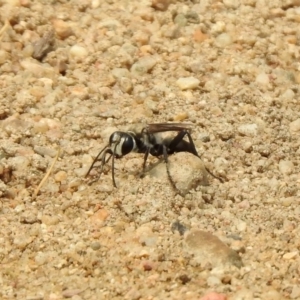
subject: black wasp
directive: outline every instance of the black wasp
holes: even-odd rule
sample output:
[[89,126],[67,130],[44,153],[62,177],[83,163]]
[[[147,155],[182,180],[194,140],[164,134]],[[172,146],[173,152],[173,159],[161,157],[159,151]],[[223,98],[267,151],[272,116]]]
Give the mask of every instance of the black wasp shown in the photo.
[[[156,157],[162,156],[166,165],[167,173],[172,186],[175,187],[169,172],[168,163],[168,156],[177,152],[188,152],[200,158],[195,147],[191,134],[191,124],[181,123],[156,123],[154,124],[149,124],[138,133],[130,131],[125,132],[121,131],[117,131],[111,134],[108,145],[105,146],[99,153],[94,160],[85,177],[87,177],[97,161],[101,160],[100,175],[102,173],[104,165],[112,158],[112,179],[114,187],[116,186],[114,171],[114,158],[118,159],[132,152],[144,154],[143,171],[146,169],[146,162],[149,154]],[[178,132],[176,136],[162,139],[157,133],[172,131]],[[224,181],[213,174],[207,169],[208,173],[222,182]],[[188,141],[183,138],[187,137]]]

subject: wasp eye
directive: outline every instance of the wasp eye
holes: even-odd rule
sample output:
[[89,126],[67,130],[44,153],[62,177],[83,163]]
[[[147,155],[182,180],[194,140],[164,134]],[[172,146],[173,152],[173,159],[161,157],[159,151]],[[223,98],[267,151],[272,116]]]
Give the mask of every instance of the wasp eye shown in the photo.
[[133,138],[129,135],[125,137],[124,138],[120,143],[121,143],[122,155],[125,155],[131,152],[134,148],[134,142]]

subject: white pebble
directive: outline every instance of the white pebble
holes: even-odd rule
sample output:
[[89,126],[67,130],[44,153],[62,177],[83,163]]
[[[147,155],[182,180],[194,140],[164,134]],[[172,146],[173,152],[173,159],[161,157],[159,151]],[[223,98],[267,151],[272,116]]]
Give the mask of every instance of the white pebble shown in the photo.
[[294,252],[289,252],[284,254],[283,257],[283,259],[289,260],[294,258],[298,255],[298,251],[292,251]]
[[294,165],[292,161],[285,160],[281,160],[279,163],[279,169],[281,173],[287,175],[292,173],[294,169]]
[[255,82],[260,85],[265,86],[269,84],[269,77],[268,75],[264,73],[261,73],[257,75]]
[[298,119],[294,120],[296,121],[291,122],[289,126],[289,130],[291,134],[295,134],[299,132],[300,130],[300,118]]
[[197,78],[193,77],[187,77],[185,78],[179,78],[176,82],[176,83],[179,87],[182,90],[193,89],[197,88],[200,82]]
[[78,45],[75,45],[71,47],[69,51],[70,56],[76,60],[81,60],[85,58],[88,54],[88,53],[87,49],[83,47]]
[[256,136],[258,132],[258,128],[257,124],[253,123],[251,124],[244,124],[238,127],[238,129],[237,129],[240,134],[247,136]]
[[222,33],[216,37],[215,43],[217,47],[222,48],[226,48],[224,47],[228,46],[232,44],[232,37],[227,33]]
[[281,96],[282,99],[286,101],[287,100],[293,100],[295,96],[295,94],[293,90],[289,89],[287,89]]
[[218,277],[214,276],[209,276],[207,279],[207,285],[211,287],[216,286],[220,286],[222,284],[220,279]]
[[225,6],[225,7],[230,8],[237,9],[239,7],[240,3],[240,1],[238,0],[223,0],[223,2]]
[[237,230],[241,232],[246,230],[247,226],[246,222],[242,221],[239,220],[236,225]]
[[138,76],[141,75],[148,73],[156,64],[157,63],[157,59],[155,57],[151,56],[147,56],[140,59],[135,63],[132,65],[131,69],[131,73]]

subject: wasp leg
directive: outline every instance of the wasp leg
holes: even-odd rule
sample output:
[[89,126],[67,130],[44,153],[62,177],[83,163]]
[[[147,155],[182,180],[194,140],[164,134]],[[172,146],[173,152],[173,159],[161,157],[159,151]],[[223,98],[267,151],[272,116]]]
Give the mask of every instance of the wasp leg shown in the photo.
[[169,170],[168,157],[167,147],[164,144],[163,147],[163,156],[166,167],[167,175],[170,182],[174,190],[178,191],[178,190],[172,178]]

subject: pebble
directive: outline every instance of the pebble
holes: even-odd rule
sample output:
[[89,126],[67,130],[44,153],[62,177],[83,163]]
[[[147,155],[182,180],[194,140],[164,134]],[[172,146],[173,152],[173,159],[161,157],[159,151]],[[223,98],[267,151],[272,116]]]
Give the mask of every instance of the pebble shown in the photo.
[[263,299],[280,300],[284,299],[281,295],[280,293],[275,290],[272,289],[268,291],[262,293],[260,298],[263,300]]
[[119,83],[120,87],[122,91],[122,92],[130,94],[131,93],[133,89],[133,85],[131,79],[130,79],[126,77],[122,77],[121,79],[120,77]]
[[291,134],[298,134],[300,131],[300,118],[297,119],[289,124],[289,130]]
[[195,259],[201,264],[209,263],[213,266],[218,267],[229,264],[229,265],[233,265],[239,268],[243,265],[242,261],[240,257],[236,252],[231,249],[218,238],[210,233],[195,229],[188,232],[185,237],[185,243],[189,251],[190,251],[195,255]]
[[200,82],[197,78],[193,77],[182,77],[177,80],[176,83],[179,87],[181,90],[185,90],[194,89],[198,87]]
[[58,216],[52,215],[54,216],[47,215],[43,215],[41,218],[42,223],[49,226],[58,224],[60,221]]
[[30,73],[33,77],[40,78],[46,77],[47,78],[54,79],[55,77],[56,72],[54,68],[46,63],[41,63],[35,60],[30,58],[27,58],[20,61],[20,65],[21,65],[23,69]]
[[50,147],[39,146],[35,146],[34,149],[35,153],[36,153],[40,155],[45,157],[46,156],[52,157],[53,159],[57,154],[57,149],[49,148]]
[[120,79],[123,77],[130,77],[130,73],[128,69],[126,68],[114,68],[111,72],[111,73],[115,78]]
[[247,227],[247,223],[243,221],[240,220],[236,222],[236,226],[237,230],[241,232],[246,230]]
[[170,0],[152,0],[152,5],[151,5],[154,9],[158,10],[163,11],[167,10],[168,7],[171,2]]
[[84,59],[88,56],[88,50],[86,48],[79,45],[73,45],[69,50],[69,54],[71,58],[78,62],[83,60]]
[[219,278],[215,276],[209,276],[207,279],[207,284],[209,287],[220,286],[222,283],[220,279],[221,278]]
[[294,165],[292,161],[284,160],[280,160],[278,167],[279,167],[279,171],[284,175],[288,175],[292,173],[294,170]]
[[84,291],[81,289],[67,289],[62,292],[62,296],[65,298],[74,298],[72,297],[79,294]]
[[216,37],[215,42],[216,46],[220,48],[224,48],[232,44],[233,41],[231,36],[227,33],[222,33]]
[[138,76],[144,75],[149,72],[150,72],[152,68],[156,65],[157,61],[157,60],[155,57],[151,56],[147,56],[140,58],[137,62],[133,64],[130,70],[133,75]]
[[[178,190],[183,195],[187,194],[189,191],[195,188],[200,185],[204,186],[208,185],[207,172],[203,163],[201,159],[189,153],[184,152],[180,152],[173,155],[168,158],[169,162],[169,170],[173,181],[175,185]],[[165,163],[161,162],[149,171],[149,175],[158,179],[162,182],[169,183]],[[182,168],[178,168],[179,165]]]
[[264,73],[261,73],[257,75],[255,81],[258,84],[262,86],[267,86],[269,84],[270,80],[268,75]]
[[256,136],[258,133],[258,128],[257,124],[253,123],[251,124],[246,124],[240,125],[237,129],[238,132],[242,135],[244,135],[250,137]]
[[67,173],[64,171],[58,171],[54,176],[55,181],[60,182],[65,181],[67,178]]
[[64,39],[72,35],[73,33],[72,26],[68,23],[60,19],[54,19],[52,22],[52,24],[57,35],[59,37],[63,39]]
[[101,244],[99,242],[95,241],[96,242],[92,242],[90,246],[91,246],[91,248],[95,251],[100,249],[101,248]]
[[96,225],[97,226],[101,226],[106,220],[109,216],[109,212],[105,209],[99,209],[98,211],[93,214],[90,218],[90,222]]
[[21,251],[26,249],[27,245],[29,245],[35,237],[32,237],[27,235],[23,233],[22,235],[17,235],[13,240],[13,244]]
[[251,290],[244,288],[241,289],[231,296],[230,300],[254,300],[253,292]]
[[225,7],[229,8],[236,9],[240,6],[240,1],[238,0],[223,0],[223,5],[224,3]]
[[293,299],[299,299],[300,297],[300,287],[298,285],[294,285],[292,289],[292,291],[290,295],[290,298]]
[[283,259],[288,260],[294,259],[297,255],[298,257],[299,251],[294,251],[292,252],[286,253],[283,255]]

